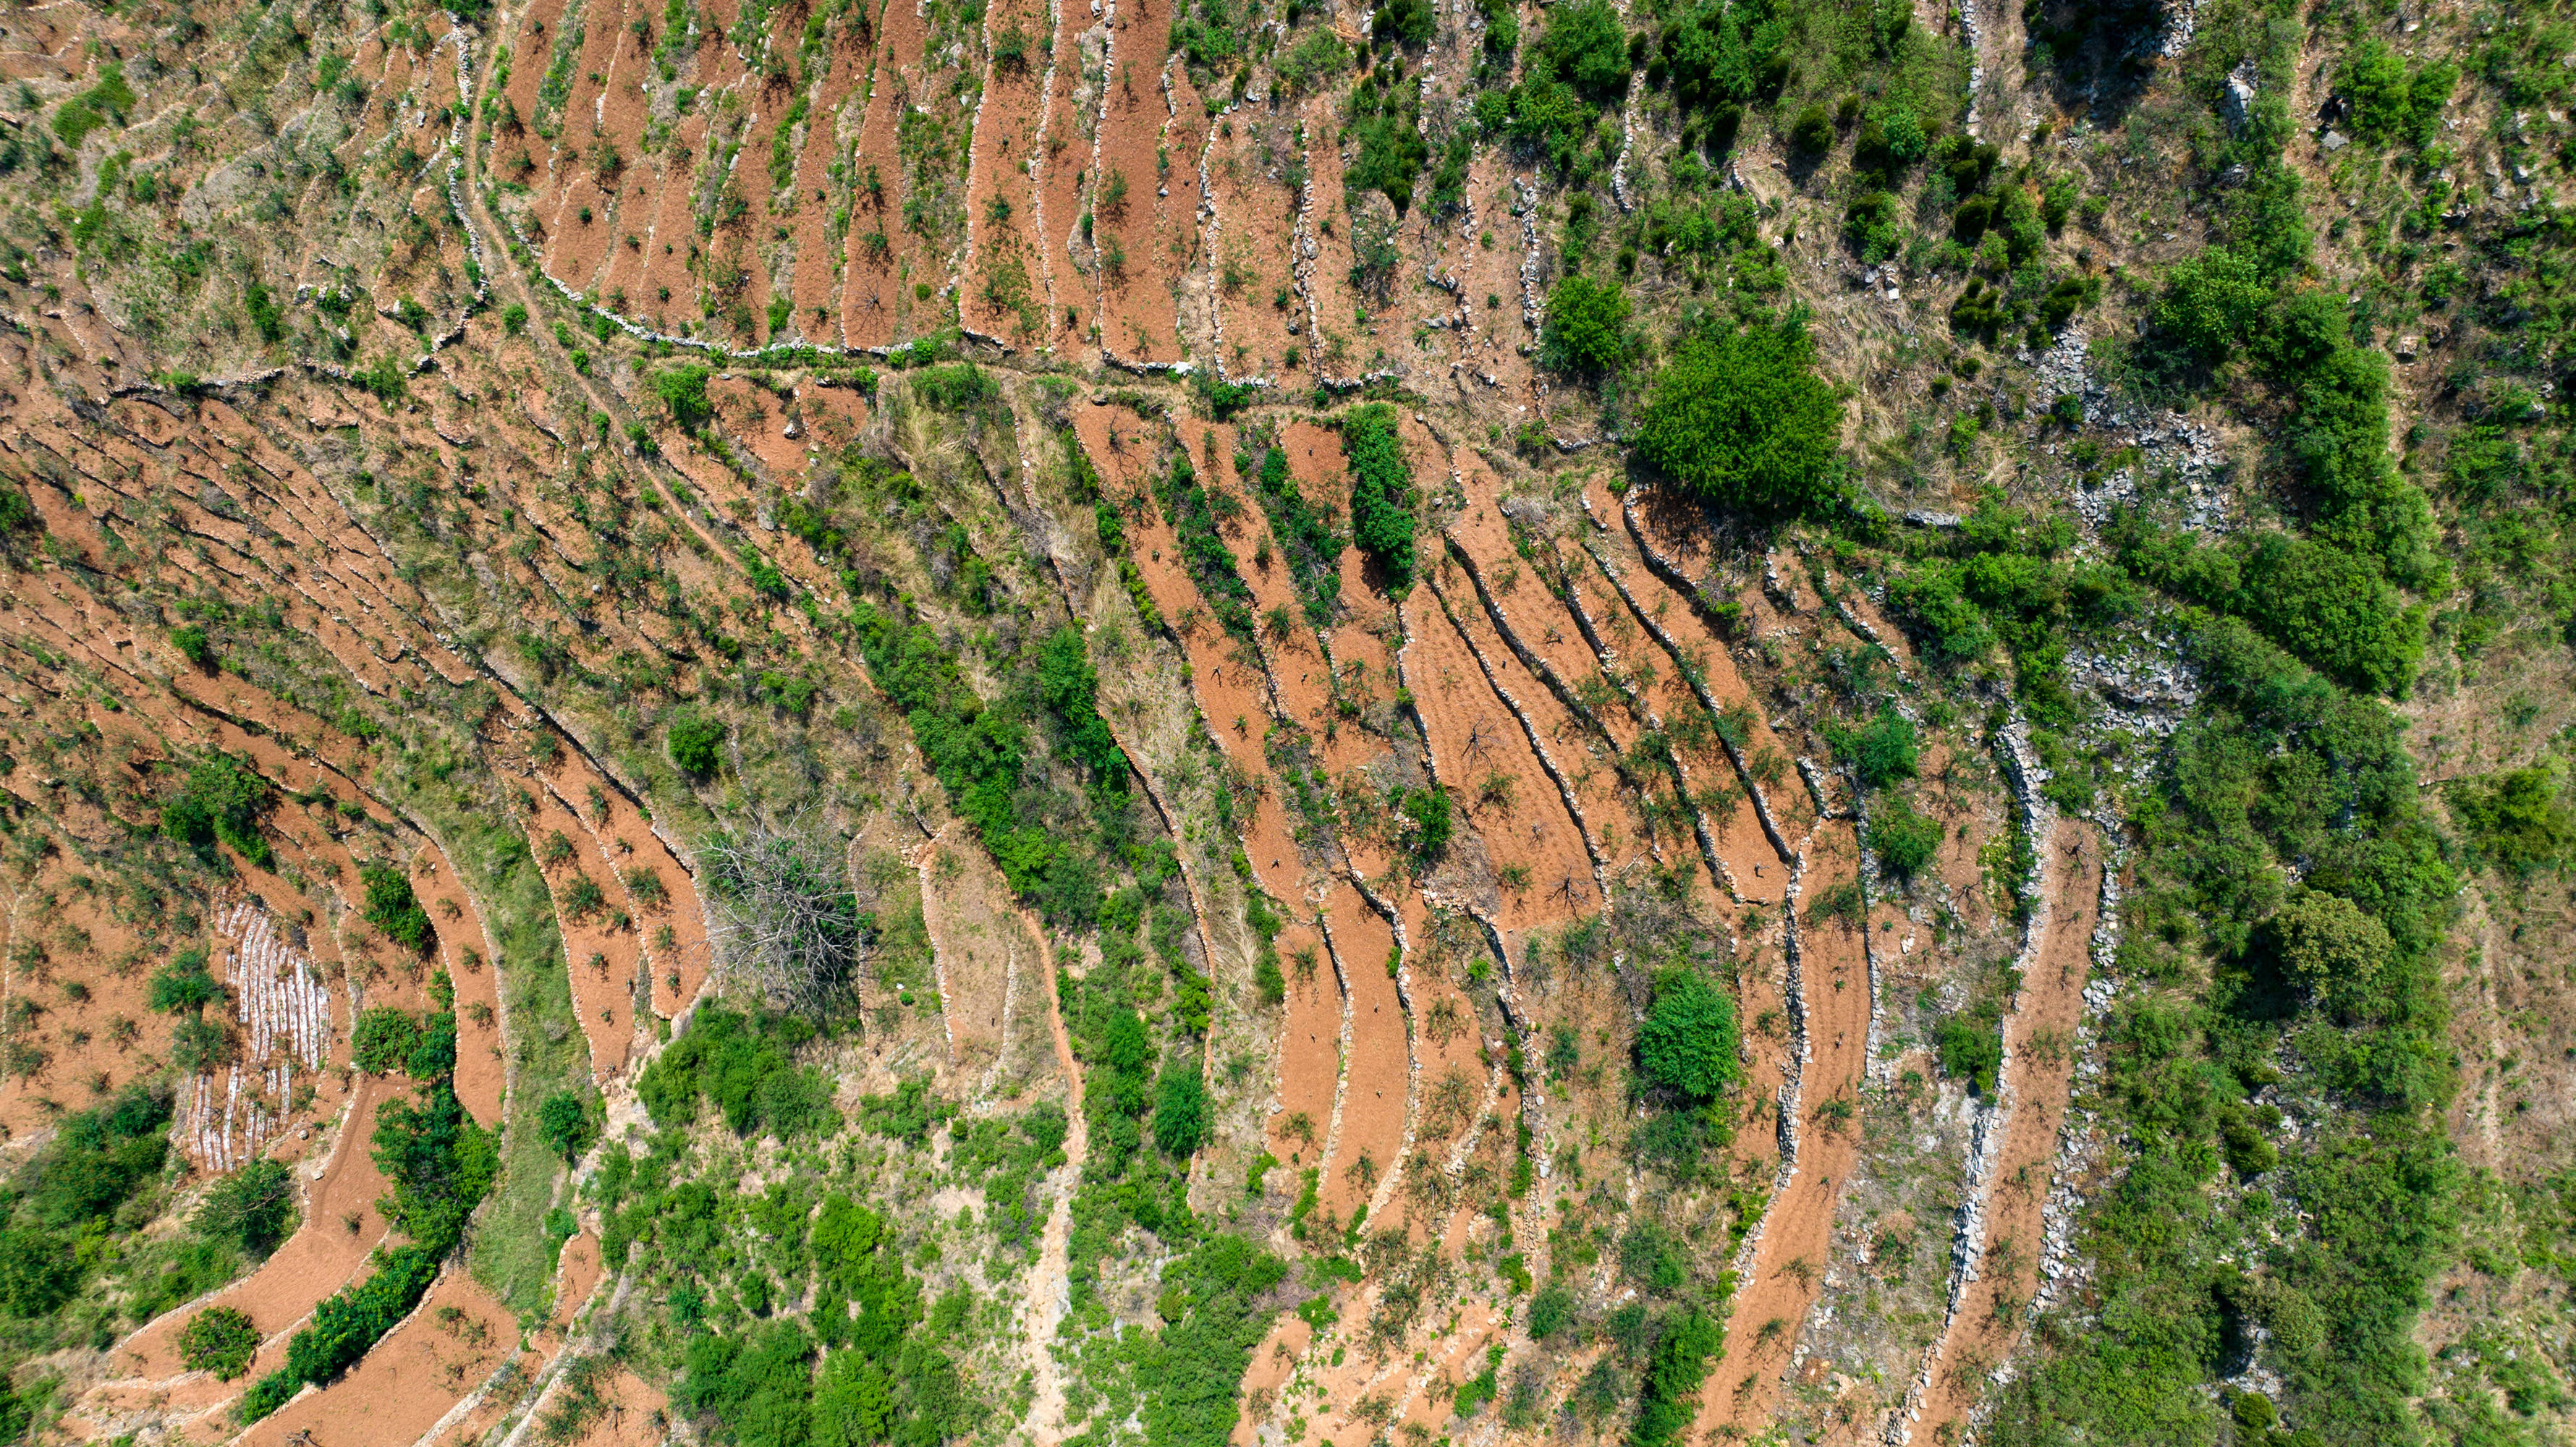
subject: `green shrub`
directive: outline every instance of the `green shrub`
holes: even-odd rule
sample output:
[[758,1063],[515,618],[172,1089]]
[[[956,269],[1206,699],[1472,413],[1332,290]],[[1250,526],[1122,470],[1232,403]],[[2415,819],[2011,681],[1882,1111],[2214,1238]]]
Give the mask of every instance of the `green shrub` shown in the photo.
[[1829,746],[1863,790],[1875,791],[1897,780],[1916,776],[1920,746],[1915,726],[1889,703],[1865,725],[1849,729],[1829,724],[1824,732]]
[[1447,794],[1436,786],[1401,790],[1398,810],[1410,826],[1410,850],[1417,863],[1427,865],[1441,858],[1447,849],[1453,830],[1452,807]]
[[1158,1081],[1152,1124],[1157,1145],[1168,1155],[1180,1160],[1194,1154],[1207,1139],[1209,1128],[1207,1095],[1196,1069],[1186,1065],[1165,1071]]
[[583,1097],[571,1091],[561,1091],[550,1096],[539,1106],[538,1127],[550,1147],[567,1162],[576,1161],[596,1138],[597,1126]]
[[173,1028],[169,1056],[172,1065],[183,1075],[208,1074],[234,1059],[232,1041],[220,1025],[192,1016],[181,1020]]
[[685,712],[673,720],[667,731],[667,745],[672,762],[684,773],[697,778],[706,778],[715,772],[721,760],[721,749],[727,737],[727,730],[720,721]]
[[183,1363],[192,1371],[207,1371],[224,1381],[236,1380],[248,1371],[261,1339],[250,1317],[234,1307],[216,1306],[199,1311],[181,1330],[177,1343]]
[[653,379],[654,389],[672,423],[684,432],[697,433],[713,420],[714,412],[707,394],[707,384],[713,373],[709,367],[699,364],[690,364],[658,372]]
[[795,1065],[790,1052],[811,1037],[812,1027],[796,1017],[784,1015],[753,1017],[725,1009],[698,1010],[686,1032],[675,1038],[639,1080],[639,1095],[656,1124],[670,1126],[694,1121],[701,1099],[712,1099],[735,1134],[749,1137],[758,1130],[789,1140],[831,1124],[828,1088],[811,1072]]
[[265,867],[273,856],[269,844],[257,833],[258,817],[269,803],[269,786],[256,772],[228,756],[216,752],[190,765],[182,791],[161,808],[163,834],[189,846],[207,865],[219,864],[216,844],[229,846],[255,866]]
[[1813,103],[1799,111],[1789,130],[1791,147],[1802,156],[1812,159],[1821,157],[1831,150],[1836,140],[1836,130],[1826,107],[1820,103]]
[[190,1222],[191,1228],[203,1236],[233,1244],[254,1260],[263,1260],[291,1235],[297,1222],[296,1192],[292,1172],[282,1163],[262,1156],[212,1185]]
[[1794,311],[1776,323],[1696,336],[1685,342],[1661,374],[1638,423],[1637,452],[1689,490],[1718,505],[1759,514],[1813,513],[1829,507],[1842,492],[1836,455],[1843,419],[1842,400],[1812,369],[1814,350],[1803,312]]
[[403,1069],[419,1041],[420,1031],[417,1022],[407,1013],[395,1007],[374,1007],[360,1013],[352,1032],[352,1061],[360,1069],[374,1075],[389,1075]]
[[2373,562],[2324,543],[2274,534],[2261,539],[2240,561],[2241,587],[2231,601],[2250,622],[2329,676],[2355,689],[2401,697],[2410,690],[2423,649],[2428,624],[2423,609],[2406,605]]
[[993,376],[969,361],[923,369],[913,379],[914,394],[926,405],[937,410],[965,413],[984,413],[994,411],[1001,403],[1001,386]]
[[2561,781],[2554,771],[2541,766],[2455,782],[2447,791],[2449,806],[2483,861],[2514,874],[2525,874],[2564,862],[2576,837],[2576,821],[2563,801]]
[[1382,566],[1391,592],[1409,589],[1415,575],[1415,492],[1409,464],[1396,431],[1396,413],[1385,403],[1373,403],[1351,410],[1341,421],[1341,436],[1351,481],[1350,511],[1354,543]]
[[1697,974],[1677,970],[1658,981],[1653,1005],[1637,1036],[1640,1065],[1648,1080],[1697,1103],[1713,1100],[1735,1082],[1740,1072],[1740,1038],[1733,998]]
[[185,1012],[193,1016],[206,1005],[223,999],[223,990],[209,972],[209,954],[203,947],[182,951],[149,980],[147,999],[151,1009],[167,1013]]
[[1577,92],[1594,102],[1607,102],[1625,93],[1630,77],[1627,34],[1616,9],[1606,0],[1578,0],[1549,10],[1547,28],[1532,49],[1531,59],[1574,87]]
[[2349,123],[2361,139],[2384,146],[2402,140],[2420,148],[2437,139],[2441,113],[2460,77],[2457,67],[2446,61],[2431,61],[2411,69],[2385,42],[2374,38],[2361,43],[2337,70],[2337,87],[2350,101]]
[[1228,633],[1246,644],[1253,640],[1252,593],[1237,569],[1222,535],[1216,501],[1199,481],[1186,452],[1176,452],[1157,491],[1180,545],[1182,561],[1199,592]]
[[1552,1280],[1533,1297],[1527,1321],[1529,1334],[1534,1341],[1545,1341],[1567,1327],[1575,1317],[1575,1300],[1572,1291],[1560,1280]]
[[216,658],[216,651],[205,629],[198,624],[189,624],[173,630],[169,636],[174,648],[191,663],[201,668],[213,666]]
[[1868,831],[1868,844],[1885,871],[1901,880],[1910,880],[1933,860],[1944,833],[1941,821],[1917,812],[1909,802],[1890,794],[1872,811]]
[[1687,1437],[1697,1409],[1699,1395],[1714,1360],[1724,1353],[1724,1327],[1696,1306],[1685,1308],[1664,1325],[1640,1387],[1638,1415],[1628,1438],[1629,1447],[1667,1447]]
[[2001,1009],[1991,1002],[1943,1017],[1934,1028],[1934,1043],[1944,1075],[1966,1082],[1973,1093],[1983,1098],[1993,1097],[2002,1060]]
[[1616,281],[1597,282],[1577,273],[1562,277],[1548,294],[1541,347],[1548,365],[1564,371],[1597,375],[1618,370],[1634,352],[1634,341],[1627,330],[1632,308],[1623,286]]
[[434,941],[434,930],[426,911],[422,908],[406,875],[399,869],[384,863],[371,863],[361,868],[365,892],[363,917],[395,943],[415,952],[426,952]]

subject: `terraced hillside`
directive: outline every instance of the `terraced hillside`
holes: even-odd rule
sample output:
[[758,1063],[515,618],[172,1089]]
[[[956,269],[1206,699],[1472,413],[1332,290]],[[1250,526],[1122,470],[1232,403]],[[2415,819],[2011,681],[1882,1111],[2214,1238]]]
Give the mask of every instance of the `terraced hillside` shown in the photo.
[[442,10],[399,0],[66,0],[0,18],[0,1440],[289,1447],[1484,1447],[1497,1443],[2551,1443],[2575,1423],[2576,1073],[2566,972],[2576,699],[2565,563],[2571,24],[2563,7],[1720,1],[554,0]]

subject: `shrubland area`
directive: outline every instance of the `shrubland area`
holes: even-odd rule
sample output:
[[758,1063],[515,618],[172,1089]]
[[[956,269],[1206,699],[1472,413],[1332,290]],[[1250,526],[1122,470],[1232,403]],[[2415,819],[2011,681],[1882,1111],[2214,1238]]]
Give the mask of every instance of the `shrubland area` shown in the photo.
[[2576,975],[2576,604],[2567,555],[2576,20],[2563,5],[1655,0],[1644,4],[647,0],[88,0],[9,12],[0,42],[0,1442],[541,1447],[1456,1447],[1507,1442],[2534,1444],[2576,1431]]

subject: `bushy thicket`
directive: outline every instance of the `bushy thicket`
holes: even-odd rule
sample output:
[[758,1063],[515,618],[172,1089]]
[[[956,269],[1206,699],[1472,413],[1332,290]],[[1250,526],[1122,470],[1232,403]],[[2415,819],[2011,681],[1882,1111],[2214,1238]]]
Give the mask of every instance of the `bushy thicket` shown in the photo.
[[1411,469],[1396,431],[1396,415],[1392,407],[1376,402],[1348,411],[1339,422],[1351,487],[1350,508],[1354,543],[1382,567],[1389,590],[1398,594],[1412,585],[1416,564],[1414,504],[1416,499]]
[[[2412,1338],[2416,1312],[2456,1229],[2458,1177],[2437,1114],[2451,1087],[2437,959],[2457,881],[2443,842],[2422,811],[2400,720],[2377,702],[2341,690],[2235,619],[2187,616],[2187,650],[2210,695],[2175,741],[2159,792],[2137,796],[2146,850],[2122,971],[2145,983],[2188,981],[2203,957],[2215,966],[2205,991],[2125,991],[2106,1032],[2111,1064],[2105,1090],[2136,1145],[2117,1191],[2097,1208],[2089,1241],[2104,1299],[2094,1325],[2080,1331],[2047,1321],[2041,1358],[2008,1392],[1993,1437],[2006,1444],[2214,1433],[2216,1412],[2205,1387],[2264,1330],[2302,1443],[2412,1440],[2425,1363]],[[2217,1171],[2279,1175],[2307,1226],[2229,1265],[2220,1243],[2244,1239],[2207,1189]],[[2277,1079],[2285,1045],[2330,1107],[2304,1139],[2276,1146],[2265,1134],[2279,1116],[2248,1097]]]
[[1776,320],[1737,328],[1703,331],[1685,339],[1659,375],[1638,423],[1636,452],[1688,490],[1721,507],[1767,517],[1821,512],[1839,500],[1842,483],[1837,457],[1844,410],[1837,393],[1813,371],[1814,346],[1803,311],[1793,311]]
[[1166,517],[1176,533],[1184,566],[1221,626],[1237,639],[1249,643],[1253,637],[1252,591],[1243,580],[1219,530],[1219,503],[1199,481],[1186,451],[1175,450],[1168,470],[1157,489]]
[[1288,569],[1311,625],[1321,628],[1334,621],[1340,583],[1338,560],[1344,541],[1337,530],[1337,520],[1329,501],[1320,504],[1305,497],[1294,477],[1285,451],[1275,444],[1264,449],[1257,469],[1238,467],[1238,471],[1252,478],[1275,539],[1285,552]]
[[831,1084],[818,1071],[794,1064],[793,1051],[814,1037],[814,1027],[800,1016],[785,1014],[753,1016],[715,1006],[697,1010],[687,1028],[645,1069],[637,1092],[656,1123],[669,1128],[694,1122],[702,1102],[714,1103],[728,1128],[741,1137],[764,1133],[786,1139],[829,1130],[839,1123],[831,1104]]
[[167,1092],[130,1086],[110,1102],[64,1118],[53,1141],[0,1190],[0,1314],[18,1318],[41,1318],[63,1306],[83,1286],[97,1253],[74,1250],[74,1237],[89,1222],[130,1231],[144,1223],[121,1213],[159,1177],[167,1152],[171,1102]]
[[971,824],[1013,888],[1060,922],[1086,924],[1099,909],[1101,841],[1069,834],[1024,791],[1029,780],[1029,723],[1042,709],[1057,725],[1059,747],[1089,771],[1099,816],[1116,825],[1128,812],[1123,760],[1100,723],[1087,686],[1097,682],[1057,643],[1052,666],[1043,650],[1033,673],[1041,699],[1009,698],[990,704],[975,692],[931,627],[861,600],[852,607],[857,640],[877,683],[905,714],[931,773],[941,781],[955,810]]

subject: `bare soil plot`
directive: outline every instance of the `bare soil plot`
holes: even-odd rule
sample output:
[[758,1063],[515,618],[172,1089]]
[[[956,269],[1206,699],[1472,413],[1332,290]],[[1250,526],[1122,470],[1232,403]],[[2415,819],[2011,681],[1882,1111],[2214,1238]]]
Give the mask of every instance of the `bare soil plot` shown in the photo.
[[1587,882],[1578,899],[1590,900],[1591,859],[1583,847],[1580,819],[1570,812],[1520,726],[1491,687],[1463,639],[1427,591],[1417,589],[1406,601],[1405,678],[1426,733],[1435,771],[1484,847],[1496,880],[1496,897],[1488,906],[1498,927],[1514,933],[1575,918],[1562,894],[1540,892],[1539,881],[1573,877]]
[[1086,37],[1096,26],[1085,4],[1057,2],[1056,25],[1044,79],[1039,139],[1039,167],[1031,194],[1048,315],[1048,346],[1069,356],[1084,351],[1086,329],[1099,323],[1097,279],[1073,253],[1095,155],[1098,96],[1085,80]]
[[[213,1296],[207,1303],[229,1305],[245,1311],[266,1340],[256,1371],[268,1369],[272,1352],[282,1361],[286,1335],[319,1303],[359,1273],[388,1228],[375,1202],[390,1189],[368,1152],[379,1106],[406,1093],[401,1083],[361,1074],[336,1125],[328,1155],[308,1160],[297,1173],[304,1182],[299,1228],[258,1270]],[[112,1368],[149,1381],[165,1381],[186,1371],[177,1349],[177,1335],[193,1312],[184,1310],[166,1315],[136,1332],[115,1350]]]
[[795,145],[789,186],[779,199],[789,211],[793,262],[785,286],[792,306],[785,338],[819,346],[840,346],[843,340],[838,309],[847,226],[835,233],[834,214],[850,203],[846,181],[838,197],[833,194],[832,171],[840,156],[840,125],[845,112],[857,112],[852,98],[867,85],[871,53],[853,42],[845,29],[834,27],[827,41],[826,64],[819,82],[804,74],[811,91],[802,140]]
[[927,25],[914,6],[897,3],[884,6],[882,25],[873,51],[867,102],[860,121],[854,161],[856,192],[845,242],[841,307],[845,342],[861,348],[884,349],[896,342],[899,320],[909,306],[904,269],[912,248],[903,218],[905,179],[898,157],[897,129],[910,96],[905,70],[920,68],[927,39]]
[[530,849],[547,877],[556,909],[575,1006],[588,1047],[594,1078],[603,1083],[624,1073],[636,1033],[634,1007],[640,955],[633,929],[613,927],[609,892],[620,887],[611,867],[578,817],[540,780],[532,779],[523,792],[532,804],[525,821]]
[[578,293],[590,287],[607,252],[610,231],[606,219],[615,198],[604,192],[593,171],[594,143],[602,137],[601,118],[607,78],[624,39],[624,4],[594,0],[584,11],[582,41],[571,68],[570,88],[547,166],[546,201],[538,208],[545,232],[543,263],[547,274]]
[[[1568,726],[1563,739],[1551,739],[1559,766],[1570,771],[1587,804],[1587,816],[1601,833],[1604,855],[1623,864],[1652,856],[1678,864],[1685,852],[1696,862],[1696,843],[1670,828],[1652,832],[1618,766],[1635,755],[1643,730],[1622,702],[1607,698],[1578,714],[1565,704],[1600,690],[1599,670],[1569,611],[1517,557],[1498,509],[1470,483],[1470,507],[1444,534],[1463,551],[1471,569],[1458,592],[1460,607],[1475,606],[1502,629],[1506,649],[1537,663],[1533,676],[1564,713]],[[1640,770],[1637,780],[1646,787],[1671,788],[1671,781]],[[1618,803],[1621,815],[1605,820],[1593,801]],[[1477,469],[1462,461],[1462,476],[1473,477]]]
[[1300,264],[1308,310],[1308,333],[1315,370],[1321,378],[1340,383],[1354,382],[1365,369],[1366,348],[1357,321],[1362,302],[1348,283],[1352,267],[1351,221],[1344,206],[1341,97],[1338,90],[1304,100],[1299,110],[1307,139],[1308,190],[1300,236]]
[[1051,334],[1031,163],[1037,152],[1045,99],[1046,59],[1037,50],[1051,20],[1047,0],[1005,0],[987,13],[986,30],[993,54],[973,140],[968,189],[969,249],[960,304],[966,327],[1020,349],[1038,346]]
[[1170,5],[1119,5],[1113,19],[1094,211],[1103,286],[1101,344],[1109,355],[1132,364],[1178,361],[1178,311],[1170,288],[1171,266],[1159,192],[1196,154],[1184,153],[1176,166],[1165,136],[1171,113],[1166,94]]
[[1294,290],[1298,192],[1286,183],[1285,166],[1296,158],[1293,115],[1243,106],[1221,119],[1206,163],[1213,210],[1209,261],[1216,293],[1222,349],[1219,362],[1226,376],[1269,378],[1286,385],[1312,354],[1288,329],[1304,330],[1305,310]]

